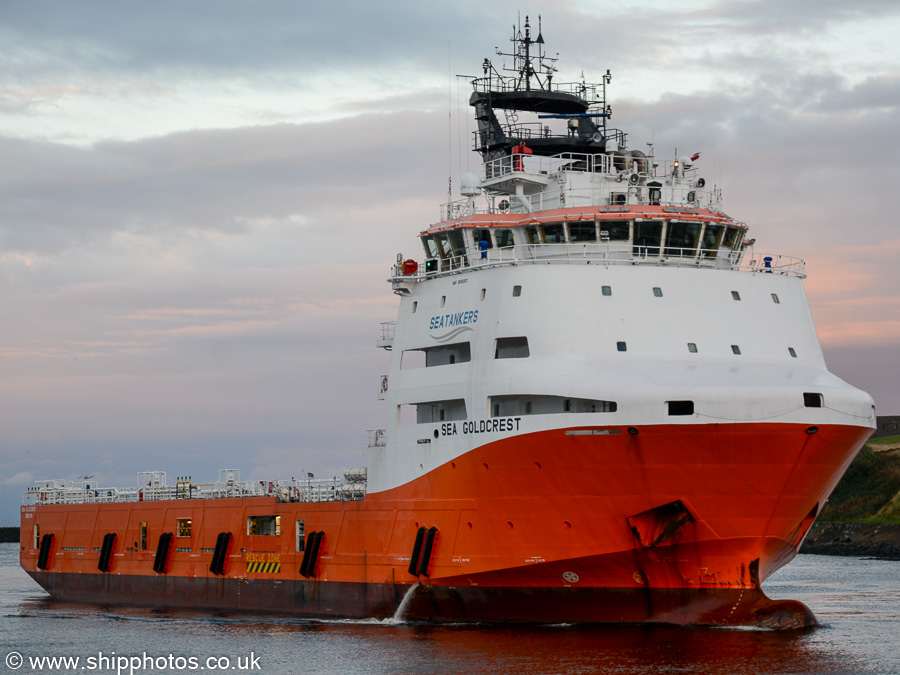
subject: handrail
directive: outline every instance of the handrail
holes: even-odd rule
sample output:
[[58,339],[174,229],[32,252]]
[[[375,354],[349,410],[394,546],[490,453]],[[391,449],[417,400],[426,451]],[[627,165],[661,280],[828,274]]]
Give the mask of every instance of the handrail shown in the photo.
[[84,481],[70,481],[60,480],[38,481],[23,494],[23,505],[28,506],[66,504],[83,504],[202,499],[273,497],[279,502],[313,502],[358,501],[364,498],[366,489],[358,475],[338,477],[324,479],[257,481],[231,481],[202,484],[196,484],[181,480],[175,485],[151,484],[128,487],[99,487]]
[[[576,242],[532,244],[490,249],[484,252],[470,248],[462,255],[439,259],[441,270],[425,272],[425,265],[420,265],[415,274],[405,275],[400,267],[395,265],[389,280],[394,283],[423,281],[427,279],[451,275],[478,268],[525,264],[592,264],[613,265],[650,265],[662,267],[691,267],[705,269],[724,269],[741,272],[778,274],[806,278],[805,261],[799,258],[778,254],[764,254],[741,250],[685,248],[673,249],[664,243],[651,247],[636,247],[630,242]],[[673,254],[672,250],[678,250],[680,254]]]

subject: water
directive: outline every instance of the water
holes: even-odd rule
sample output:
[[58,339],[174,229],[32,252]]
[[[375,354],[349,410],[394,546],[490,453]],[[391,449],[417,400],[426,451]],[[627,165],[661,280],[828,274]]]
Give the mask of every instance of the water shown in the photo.
[[[378,621],[314,621],[234,614],[104,607],[53,602],[17,565],[17,545],[0,543],[0,658],[15,650],[27,659],[17,673],[67,673],[192,672],[175,658],[196,659],[197,670],[211,670],[216,664],[233,672],[328,674],[505,673],[838,673],[900,673],[900,562],[802,555],[764,586],[772,598],[794,598],[809,604],[824,627],[805,631],[778,632],[757,630],[639,626],[430,626]],[[27,658],[38,656],[80,656],[79,667],[31,669]],[[164,667],[130,669],[129,656],[141,661],[143,653]],[[100,652],[111,661],[97,661]]]

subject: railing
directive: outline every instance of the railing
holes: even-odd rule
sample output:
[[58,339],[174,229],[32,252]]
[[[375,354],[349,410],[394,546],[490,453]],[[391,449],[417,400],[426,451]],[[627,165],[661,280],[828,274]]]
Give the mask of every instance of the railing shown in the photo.
[[380,323],[380,341],[391,341],[394,339],[396,327],[396,321],[393,320]]
[[751,251],[719,249],[676,248],[663,244],[652,246],[636,246],[629,242],[586,243],[568,242],[553,244],[519,245],[505,248],[493,248],[482,251],[469,248],[466,253],[438,260],[439,269],[429,272],[421,264],[415,274],[404,275],[400,266],[394,266],[391,281],[397,283],[406,281],[417,282],[428,278],[456,274],[464,270],[492,266],[526,264],[590,264],[613,265],[651,265],[665,267],[691,267],[721,269],[760,273],[770,273],[806,278],[805,262],[799,258],[777,254],[758,254]]
[[[23,504],[27,506],[38,505],[85,504],[197,499],[249,498],[254,497],[273,497],[279,502],[324,502],[361,500],[365,495],[365,468],[355,468],[347,471],[342,478],[260,481],[221,480],[223,471],[218,482],[195,484],[186,479],[179,479],[175,485],[144,483],[131,487],[100,487],[87,480],[75,481],[56,480],[40,481],[23,493]],[[239,476],[239,472],[227,469],[227,474]]]

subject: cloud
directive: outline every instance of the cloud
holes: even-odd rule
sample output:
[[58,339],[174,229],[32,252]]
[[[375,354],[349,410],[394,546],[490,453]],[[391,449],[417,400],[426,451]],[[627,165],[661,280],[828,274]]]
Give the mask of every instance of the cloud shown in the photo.
[[[900,411],[894,364],[900,362],[899,241],[890,208],[898,179],[898,77],[893,36],[899,9],[889,2],[646,2],[636,7],[560,2],[549,15],[537,2],[479,4],[466,0],[439,8],[411,2],[382,6],[369,3],[159,3],[146,7],[104,2],[57,5],[52,12],[25,2],[1,9],[0,178],[0,404],[5,412],[0,471],[22,481],[96,473],[106,484],[130,484],[136,471],[159,468],[212,480],[219,465],[240,466],[246,479],[300,474],[300,466],[326,476],[362,461],[365,428],[382,426],[383,409],[374,396],[388,356],[373,347],[379,322],[393,318],[397,303],[385,280],[397,252],[422,259],[416,233],[437,220],[448,182],[480,163],[470,152],[472,125],[467,82],[456,74],[478,75],[484,56],[500,65],[519,12],[541,27],[550,55],[561,52],[559,81],[593,80],[612,67],[613,125],[628,131],[632,149],[654,140],[658,158],[703,151],[697,165],[709,184],[724,188],[724,210],[750,224],[757,250],[804,257],[809,274],[806,286],[829,364],[837,374],[873,393],[883,414]],[[16,495],[4,494],[0,518],[14,519]]]

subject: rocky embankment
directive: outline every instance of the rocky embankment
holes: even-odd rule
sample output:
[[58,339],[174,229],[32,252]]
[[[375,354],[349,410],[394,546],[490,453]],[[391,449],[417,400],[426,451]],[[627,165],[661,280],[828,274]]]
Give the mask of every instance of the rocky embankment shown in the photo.
[[848,523],[814,523],[802,546],[800,553],[809,554],[876,557],[884,559],[900,560],[900,525],[892,524],[861,522],[852,522]]

